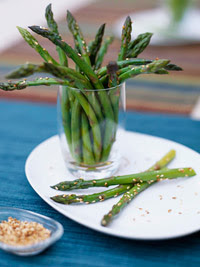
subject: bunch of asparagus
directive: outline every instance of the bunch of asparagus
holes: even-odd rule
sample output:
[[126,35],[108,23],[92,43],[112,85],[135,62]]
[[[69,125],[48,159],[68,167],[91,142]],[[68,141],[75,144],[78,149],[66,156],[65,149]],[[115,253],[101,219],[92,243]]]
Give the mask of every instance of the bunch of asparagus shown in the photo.
[[[140,53],[147,47],[153,34],[149,33],[140,34],[136,39],[131,40],[132,23],[129,15],[123,25],[120,51],[117,60],[109,63],[107,66],[102,67],[103,60],[109,45],[113,42],[113,37],[109,37],[103,40],[105,24],[102,24],[99,28],[94,39],[87,45],[83,35],[77,22],[71,13],[67,11],[67,20],[69,29],[73,35],[75,46],[73,48],[64,41],[59,33],[57,24],[54,19],[50,3],[47,7],[45,14],[48,26],[48,29],[40,26],[34,26],[28,27],[34,32],[48,39],[55,45],[59,57],[59,61],[53,58],[48,51],[39,44],[38,40],[33,37],[29,31],[21,27],[17,27],[22,36],[28,44],[40,54],[44,61],[43,63],[38,65],[27,63],[8,75],[7,79],[13,79],[27,77],[35,73],[48,73],[55,77],[38,78],[32,81],[22,80],[14,82],[9,81],[5,83],[0,83],[0,89],[7,91],[20,90],[30,86],[51,85],[62,85],[62,90],[61,105],[63,126],[69,149],[72,156],[76,164],[90,166],[96,166],[107,161],[113,144],[115,139],[118,121],[120,90],[119,85],[129,78],[142,74],[166,74],[172,70],[179,71],[181,68],[173,64],[168,60],[164,59],[149,60],[137,58]],[[68,58],[72,59],[75,64],[75,69],[68,67]],[[109,90],[102,90],[106,88],[113,88]]]
[[180,177],[191,177],[195,175],[195,171],[191,168],[169,169],[165,167],[172,161],[175,156],[176,152],[173,150],[171,150],[162,158],[151,167],[145,172],[135,174],[119,176],[96,180],[87,180],[79,179],[72,181],[65,181],[58,184],[52,186],[53,189],[63,191],[67,191],[75,189],[85,189],[91,187],[108,187],[114,185],[118,185],[118,186],[108,190],[98,193],[87,195],[66,194],[53,196],[51,199],[56,202],[67,205],[74,203],[84,203],[88,204],[106,200],[113,197],[116,197],[124,193],[124,194],[121,198],[112,208],[106,215],[104,215],[101,221],[102,226],[108,226],[116,215],[129,203],[130,203],[132,199],[141,192],[149,187],[153,184],[159,181],[168,179],[172,179]]

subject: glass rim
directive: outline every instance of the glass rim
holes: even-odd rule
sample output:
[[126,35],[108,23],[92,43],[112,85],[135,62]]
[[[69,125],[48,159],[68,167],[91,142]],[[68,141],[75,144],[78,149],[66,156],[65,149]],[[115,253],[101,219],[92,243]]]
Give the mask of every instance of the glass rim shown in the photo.
[[122,87],[125,83],[125,81],[119,84],[114,87],[105,88],[99,89],[87,89],[89,88],[83,89],[75,88],[68,85],[63,85],[59,85],[59,88],[62,88],[64,86],[64,87],[68,87],[72,90],[82,92],[93,92],[104,91],[108,91],[113,90],[119,87]]

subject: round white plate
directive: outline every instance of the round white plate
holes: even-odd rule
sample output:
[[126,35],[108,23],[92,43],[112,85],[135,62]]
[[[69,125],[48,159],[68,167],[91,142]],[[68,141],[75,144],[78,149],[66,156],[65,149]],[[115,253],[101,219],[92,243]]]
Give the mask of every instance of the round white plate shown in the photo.
[[[200,24],[200,11],[198,10],[191,9],[188,13],[184,18],[178,30],[174,33],[170,30],[166,30],[167,25],[170,23],[170,19],[168,15],[164,9],[159,9],[154,9],[140,12],[131,14],[129,14],[133,22],[132,38],[136,38],[136,36],[142,33],[147,32],[152,32],[153,36],[151,41],[151,45],[178,45],[182,44],[200,42],[200,36],[198,27],[193,27]],[[119,38],[121,38],[122,27],[126,18],[126,15],[118,20],[114,26],[114,34]]]
[[[58,136],[54,136],[48,139],[39,145],[32,151],[27,160],[25,168],[26,173],[29,183],[42,199],[59,212],[71,219],[92,229],[108,234],[131,239],[147,239],[151,240],[166,239],[182,236],[200,230],[200,181],[199,177],[200,171],[200,155],[196,152],[180,144],[164,139],[152,136],[130,132],[126,132],[120,146],[123,158],[120,170],[117,174],[127,174],[140,172],[145,170],[152,165],[171,149],[177,150],[177,155],[173,162],[170,164],[170,168],[189,167],[193,167],[198,174],[191,178],[181,178],[173,180],[159,182],[140,194],[120,213],[119,217],[114,220],[109,227],[104,227],[99,224],[103,215],[109,211],[113,205],[118,201],[120,197],[114,198],[106,201],[88,205],[84,204],[63,205],[54,202],[49,198],[59,193],[49,187],[61,181],[73,179],[72,175],[66,170],[61,154]],[[75,190],[69,192],[84,194],[88,194],[105,190],[104,188],[90,188],[86,190]]]

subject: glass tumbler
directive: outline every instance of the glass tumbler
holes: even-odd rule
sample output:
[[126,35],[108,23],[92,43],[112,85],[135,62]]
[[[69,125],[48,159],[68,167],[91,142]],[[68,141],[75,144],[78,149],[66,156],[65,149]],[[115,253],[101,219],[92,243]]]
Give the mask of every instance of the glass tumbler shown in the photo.
[[81,90],[67,86],[60,86],[58,92],[58,102],[57,106],[58,114],[58,130],[62,153],[67,168],[75,177],[87,179],[92,178],[99,178],[108,177],[114,174],[118,169],[120,165],[121,157],[119,149],[119,145],[120,141],[123,137],[125,126],[126,96],[125,82],[115,87],[105,89],[85,89]]

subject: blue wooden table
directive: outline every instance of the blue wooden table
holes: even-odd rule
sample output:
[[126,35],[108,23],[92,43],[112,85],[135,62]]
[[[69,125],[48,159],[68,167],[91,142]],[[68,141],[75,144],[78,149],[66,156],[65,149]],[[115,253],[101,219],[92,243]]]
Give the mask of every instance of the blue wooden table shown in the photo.
[[[0,207],[7,206],[16,207],[26,209],[49,216],[59,221],[64,227],[64,234],[61,240],[40,255],[32,257],[19,257],[0,251],[0,267],[35,266],[55,267],[64,266],[123,266],[188,266],[200,266],[200,232],[183,238],[173,240],[153,242],[135,241],[122,239],[105,235],[86,228],[72,221],[60,214],[49,206],[33,191],[26,178],[24,171],[24,166],[26,158],[33,148],[42,141],[51,136],[56,134],[56,107],[52,105],[2,101],[0,103]],[[199,152],[200,152],[200,122],[183,117],[164,115],[150,114],[150,115],[139,113],[131,112],[127,114],[127,129],[130,130],[154,135],[170,139],[181,143]]]

